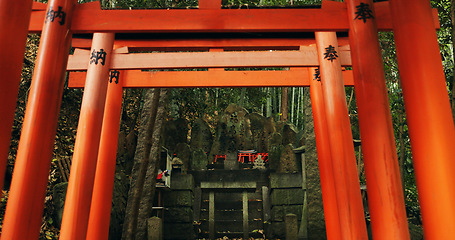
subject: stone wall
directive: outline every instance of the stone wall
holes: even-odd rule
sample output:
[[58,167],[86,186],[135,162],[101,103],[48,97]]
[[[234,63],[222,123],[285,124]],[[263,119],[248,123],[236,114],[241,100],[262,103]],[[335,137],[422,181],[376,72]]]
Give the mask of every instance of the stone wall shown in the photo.
[[302,177],[301,173],[271,173],[270,178],[271,196],[270,194],[271,206],[271,227],[269,230],[268,237],[274,239],[281,239],[285,238],[285,216],[288,214],[293,214],[297,215],[298,223],[300,227],[302,217],[303,209],[304,195],[305,191],[302,187]]
[[194,185],[194,180],[192,175],[188,174],[171,175],[171,191],[164,191],[163,197],[165,210],[164,215],[164,239],[180,240],[193,239],[195,238],[193,227],[193,217]]

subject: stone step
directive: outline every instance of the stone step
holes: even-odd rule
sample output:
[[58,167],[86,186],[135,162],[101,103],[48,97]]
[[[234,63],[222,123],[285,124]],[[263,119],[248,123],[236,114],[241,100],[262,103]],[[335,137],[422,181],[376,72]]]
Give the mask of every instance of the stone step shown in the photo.
[[[224,220],[234,219],[243,220],[243,210],[236,210],[232,211],[215,211],[215,219],[219,219]],[[249,209],[248,214],[250,220],[263,218],[262,217],[263,214],[262,209]],[[200,220],[201,219],[209,220],[209,214],[208,209],[203,209],[205,210],[201,210]]]
[[[237,191],[235,192],[215,192],[215,201],[219,200],[236,201],[242,201],[243,196],[243,192],[239,192]],[[259,192],[248,192],[248,199],[251,200],[258,199],[262,199],[262,192],[257,191]],[[204,202],[209,200],[209,191],[203,191],[202,194],[201,198]]]
[[[243,221],[227,220],[223,221],[215,221],[215,232],[243,232]],[[253,232],[253,230],[258,230],[263,229],[263,224],[262,220],[258,220],[254,221],[248,221],[248,228],[249,232]],[[200,228],[202,232],[208,232],[209,228],[209,222],[207,221],[201,221],[201,223]]]
[[[220,209],[242,209],[243,207],[243,202],[235,201],[237,202],[229,202],[225,201],[227,202],[215,202],[215,208]],[[262,201],[254,200],[252,201],[248,201],[248,207],[251,208],[262,208],[263,204]],[[209,207],[209,202],[205,202],[201,203],[201,209],[208,209]]]
[[[217,238],[221,238],[226,237],[229,239],[242,238],[243,236],[243,232],[219,232],[221,233],[216,233],[215,236]],[[256,231],[254,232],[249,232],[249,236],[250,238],[259,239],[264,239],[264,236],[260,233]],[[209,233],[210,232],[207,231],[199,233],[198,238],[199,239],[208,239],[209,237]]]
[[[219,207],[223,209],[236,208],[242,208],[243,206],[243,202],[242,200],[230,201],[227,199],[218,199],[218,201],[216,197],[214,203],[217,209]],[[248,201],[248,206],[254,208],[262,208],[262,204],[263,204],[261,199],[253,199],[249,198]],[[202,200],[201,204],[201,208],[208,208],[209,204],[209,200]]]

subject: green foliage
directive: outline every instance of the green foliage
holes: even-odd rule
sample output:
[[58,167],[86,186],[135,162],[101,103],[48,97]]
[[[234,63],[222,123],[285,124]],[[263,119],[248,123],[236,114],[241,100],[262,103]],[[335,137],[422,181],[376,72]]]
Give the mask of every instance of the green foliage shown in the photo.
[[257,6],[255,7],[262,6],[288,6],[292,5],[296,6],[313,5],[320,5],[322,1],[323,0],[222,0],[222,5],[227,7],[232,6],[240,6],[240,7],[244,6],[248,7],[249,6]]
[[453,47],[453,40],[452,42],[453,35],[452,31],[453,31],[451,15],[451,0],[439,0],[437,1],[431,1],[432,6],[438,10],[439,16],[439,20],[441,28],[437,33],[440,48],[441,56],[443,63],[444,71],[449,89],[452,89],[453,80],[454,76],[453,72],[454,68]]
[[[198,7],[198,0],[101,0],[102,7],[107,8],[133,9],[154,8],[194,8]],[[320,5],[322,0],[222,0],[222,6],[229,8],[242,7],[274,6],[287,6],[294,5],[298,6],[311,5]],[[80,0],[80,2],[89,2],[94,0]]]
[[153,8],[179,8],[198,7],[198,0],[101,0],[102,6],[106,8],[132,8],[136,9]]
[[259,107],[266,102],[266,95],[263,93],[261,88],[186,88],[182,89],[174,89],[171,93],[170,97],[171,117],[176,118],[183,118],[191,122],[198,118],[204,118],[213,123],[216,121],[216,116],[220,113],[231,103],[236,103],[244,107],[251,112],[260,112]]

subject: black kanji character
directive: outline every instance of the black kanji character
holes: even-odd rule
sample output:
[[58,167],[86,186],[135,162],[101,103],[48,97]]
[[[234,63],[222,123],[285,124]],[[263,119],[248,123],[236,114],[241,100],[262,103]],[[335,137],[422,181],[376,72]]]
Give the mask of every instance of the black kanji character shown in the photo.
[[361,5],[356,6],[357,11],[355,12],[356,16],[354,19],[354,20],[358,19],[359,20],[363,20],[364,24],[365,23],[367,19],[373,18],[374,20],[374,17],[372,13],[372,11],[369,6],[369,4],[361,3],[359,4]]
[[66,15],[67,14],[63,11],[61,6],[58,6],[58,10],[57,11],[53,10],[53,7],[50,7],[50,8],[46,14],[45,23],[49,22],[47,21],[54,22],[55,18],[60,18],[59,24],[62,25],[65,23]]
[[95,63],[95,65],[97,65],[99,60],[100,60],[100,63],[104,66],[105,64],[106,53],[107,54],[104,50],[105,49],[100,49],[100,51],[97,51],[93,50],[91,54],[90,60],[90,64]]
[[318,66],[315,70],[315,72],[313,80],[320,81],[321,81],[320,73],[320,69]]
[[120,72],[118,70],[114,70],[110,72],[110,77],[109,81],[111,84],[114,78],[115,80],[115,84],[118,84],[119,82],[119,76]]
[[334,47],[331,45],[329,45],[326,49],[325,47],[326,52],[324,54],[324,59],[326,59],[332,62],[338,57],[337,52],[336,50],[335,52],[335,47]]

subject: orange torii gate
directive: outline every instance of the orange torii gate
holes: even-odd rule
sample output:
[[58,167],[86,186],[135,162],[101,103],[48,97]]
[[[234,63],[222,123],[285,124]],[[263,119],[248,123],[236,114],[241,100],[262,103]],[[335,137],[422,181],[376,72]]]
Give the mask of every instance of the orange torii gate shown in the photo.
[[[89,60],[84,95],[61,235],[61,239],[96,239],[107,236],[103,217],[106,209],[100,210],[101,205],[110,205],[108,183],[112,182],[106,169],[99,167],[95,176],[96,158],[100,166],[106,166],[112,158],[112,149],[107,148],[103,141],[114,138],[118,121],[116,113],[121,100],[122,72],[117,78],[119,84],[106,84],[108,69],[117,66],[115,54],[110,57],[114,44],[114,32],[125,33],[150,32],[154,33],[267,32],[316,32],[317,62],[306,65],[274,62],[269,65],[297,67],[281,74],[294,74],[291,79],[307,74],[309,80],[315,73],[315,69],[305,70],[300,67],[320,65],[321,81],[310,81],[312,96],[325,212],[329,239],[367,239],[353,154],[352,139],[343,89],[343,80],[337,40],[334,32],[349,32],[355,88],[357,99],[372,222],[373,236],[379,239],[409,239],[390,114],[377,36],[377,30],[394,30],[407,113],[426,239],[449,239],[455,232],[454,177],[455,164],[451,159],[451,150],[455,142],[455,133],[435,33],[435,16],[427,0],[415,0],[412,5],[403,0],[394,0],[373,4],[372,0],[348,0],[344,3],[324,2],[322,9],[219,9],[220,1],[200,0],[200,10],[100,10],[96,3],[77,5],[74,0],[50,0],[46,11],[43,5],[36,4],[31,14],[29,30],[33,32],[42,31],[42,37],[24,122],[1,239],[37,239],[43,208],[43,202],[56,128],[64,76],[72,33],[95,33],[91,51],[100,55]],[[23,44],[31,5],[31,0],[23,0],[12,3],[2,0],[3,17],[12,12],[20,12],[28,16],[13,22],[13,29],[2,22],[0,30],[4,47]],[[1,95],[7,104],[1,110],[7,118],[0,121],[2,129],[11,129],[11,111],[17,90],[9,85]],[[20,47],[5,50],[12,56],[2,57],[3,62],[19,65]],[[9,144],[9,134],[0,134],[0,158]],[[9,78],[17,82],[17,68],[7,67],[3,70]],[[223,58],[228,53],[212,53],[215,59]],[[230,87],[231,83],[219,83],[215,86]],[[226,62],[206,67],[225,67]],[[216,40],[205,48],[216,48]],[[260,40],[265,47],[270,39]],[[105,100],[108,107],[103,115]],[[92,198],[92,185],[95,180],[95,185]],[[13,30],[22,34],[12,35]],[[161,87],[169,87],[163,81]],[[227,72],[217,71],[220,76]],[[190,67],[201,67],[199,63]],[[304,49],[295,52],[303,54]]]

